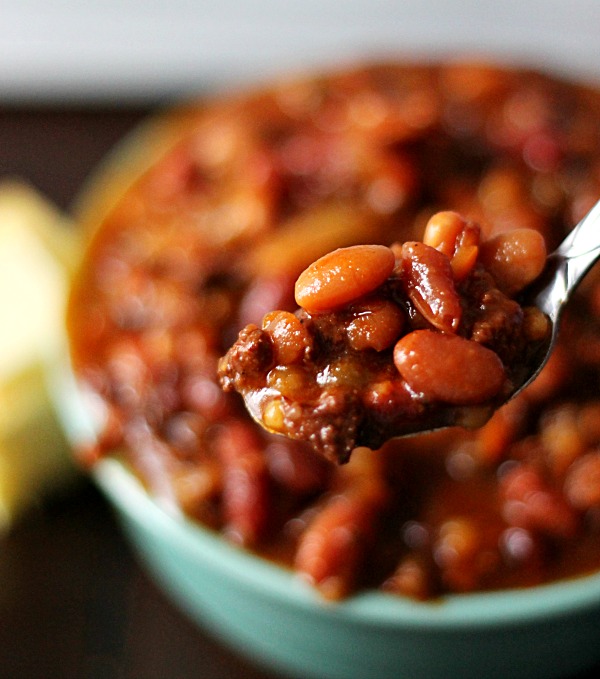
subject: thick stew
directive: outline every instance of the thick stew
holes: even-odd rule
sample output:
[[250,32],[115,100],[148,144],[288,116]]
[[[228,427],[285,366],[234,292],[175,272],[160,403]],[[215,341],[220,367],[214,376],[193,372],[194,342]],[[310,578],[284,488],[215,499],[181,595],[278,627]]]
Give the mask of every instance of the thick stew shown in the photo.
[[[440,65],[384,64],[274,84],[271,89],[193,106],[170,117],[170,127],[180,125],[177,140],[111,202],[98,224],[73,290],[68,319],[75,373],[98,421],[100,434],[94,447],[78,453],[89,466],[102,456],[117,455],[133,468],[150,492],[231,541],[292,569],[332,600],[366,587],[426,599],[446,593],[529,586],[600,569],[600,277],[593,271],[573,301],[564,320],[560,345],[540,377],[478,429],[449,428],[435,433],[391,441],[376,451],[355,448],[348,464],[340,466],[315,453],[309,444],[266,432],[248,416],[240,395],[220,389],[217,376],[218,362],[248,324],[258,327],[267,312],[266,333],[278,336],[295,324],[294,282],[310,263],[337,248],[423,241],[426,225],[439,210],[452,211],[479,225],[484,242],[514,243],[522,229],[534,230],[550,252],[600,197],[600,91],[537,73],[472,64]],[[365,327],[373,317],[386,317],[385,327],[405,323],[386,295],[358,299],[343,340],[377,358],[390,337]],[[501,337],[513,278],[488,286],[475,271],[472,286],[490,293],[480,334]],[[371,392],[372,404],[385,411],[396,397],[385,383]],[[293,366],[297,344],[281,342],[278,363]],[[284,371],[287,388],[305,389],[304,376]],[[540,320],[522,313],[522,326],[541,336]],[[347,379],[348,364],[332,368],[331,381]],[[466,246],[455,268],[467,267],[474,252]],[[323,323],[335,310],[311,309]],[[466,318],[473,333],[478,320]],[[419,259],[416,245],[407,257]]]
[[390,438],[453,426],[473,428],[483,425],[498,406],[506,402],[533,372],[548,345],[551,329],[549,321],[535,306],[523,307],[510,296],[520,292],[542,272],[547,258],[542,234],[532,229],[516,229],[481,242],[479,227],[452,212],[435,213],[425,228],[424,240],[384,245],[354,245],[327,253],[302,272],[295,285],[295,297],[300,309],[294,314],[283,310],[266,313],[261,327],[249,323],[219,364],[218,373],[222,387],[242,393],[249,413],[268,430],[310,443],[314,449],[334,461],[346,462],[356,447],[380,448]]

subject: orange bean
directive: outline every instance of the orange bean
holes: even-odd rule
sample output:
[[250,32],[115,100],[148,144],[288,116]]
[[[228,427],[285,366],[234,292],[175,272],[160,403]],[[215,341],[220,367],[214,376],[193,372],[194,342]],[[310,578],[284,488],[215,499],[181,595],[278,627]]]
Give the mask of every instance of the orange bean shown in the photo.
[[456,332],[459,327],[462,315],[462,308],[459,296],[455,288],[453,274],[449,259],[445,254],[432,247],[420,242],[409,241],[402,245],[401,253],[402,279],[408,296],[418,311],[424,316],[427,321],[440,330],[447,332]]
[[352,348],[358,351],[373,349],[377,351],[382,351],[393,345],[400,335],[404,326],[404,315],[400,308],[390,300],[380,299],[375,299],[353,307],[353,312],[357,315],[347,327],[348,340]]
[[500,290],[509,296],[516,294],[539,276],[545,265],[547,254],[544,238],[539,232],[532,229],[516,229],[511,231],[503,232],[480,245],[480,260],[483,265],[493,276]]
[[456,212],[449,211],[435,213],[429,220],[424,230],[423,242],[443,253],[449,258],[454,276],[456,280],[463,280],[472,270],[477,260],[480,235],[480,230],[478,226],[469,222]]
[[443,253],[450,259],[454,256],[457,240],[464,229],[467,223],[463,217],[457,213],[452,211],[443,211],[435,214],[428,220],[423,236],[423,243],[438,250]]
[[310,313],[316,313],[334,309],[371,292],[381,285],[392,272],[395,264],[395,258],[391,248],[379,245],[358,245],[338,249],[323,256],[308,267],[299,277],[295,286],[295,294],[296,302]]
[[263,317],[262,328],[270,337],[273,343],[273,347],[275,362],[280,365],[288,365],[301,360],[310,349],[312,345],[311,337],[305,327],[293,313],[285,311],[272,311]]
[[458,336],[427,330],[416,330],[406,335],[397,342],[394,349],[394,362],[399,372],[413,390],[424,394],[433,401],[440,401],[455,405],[472,405],[485,402],[498,394],[504,382],[505,376],[504,368],[499,358],[494,352],[478,343]]

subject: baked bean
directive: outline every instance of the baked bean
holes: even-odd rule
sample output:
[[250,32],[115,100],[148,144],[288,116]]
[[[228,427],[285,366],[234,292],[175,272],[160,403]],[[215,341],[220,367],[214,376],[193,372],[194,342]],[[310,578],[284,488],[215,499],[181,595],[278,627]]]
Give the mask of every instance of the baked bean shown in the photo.
[[472,591],[474,583],[485,577],[497,567],[498,557],[485,541],[485,533],[473,518],[457,516],[450,518],[441,525],[433,545],[433,555],[440,569],[442,578],[447,586],[451,586],[453,591],[463,592]]
[[579,428],[578,413],[576,408],[569,404],[557,408],[545,414],[540,423],[540,439],[545,449],[549,467],[557,477],[563,477],[565,473],[575,461],[579,457],[585,453],[587,447],[587,443]]
[[280,366],[275,367],[268,372],[266,378],[266,383],[268,387],[277,391],[288,398],[296,397],[311,388],[311,375],[302,365],[286,366]]
[[368,242],[381,228],[371,211],[367,211],[363,207],[350,204],[333,203],[323,205],[297,213],[280,225],[278,229],[269,233],[269,237],[258,241],[247,253],[247,261],[245,265],[254,276],[261,276],[267,271],[273,276],[291,276],[292,280],[315,260],[337,247],[352,246],[358,242]]
[[405,321],[403,313],[399,307],[391,301],[375,299],[352,307],[353,319],[347,327],[347,332],[350,346],[357,351],[363,351],[367,349],[373,349],[379,352],[384,350],[393,345],[400,335],[403,329]]
[[497,396],[503,386],[506,375],[501,361],[494,352],[473,341],[467,340],[459,336],[440,333],[429,330],[416,330],[406,335],[395,344],[394,351],[394,364],[402,376],[415,391],[423,393],[429,399],[457,405],[465,405],[482,403]]
[[418,310],[428,322],[438,329],[447,332],[456,332],[459,327],[462,315],[462,309],[459,297],[455,287],[451,265],[447,256],[434,248],[419,242],[408,242],[403,244],[401,253],[402,279],[408,296]]
[[[292,313],[282,311],[272,312],[263,320],[263,329],[270,337],[276,366],[265,376],[269,363],[261,360],[260,337],[254,337],[247,327],[218,368],[223,388],[240,390],[252,414],[270,430],[310,442],[329,458],[344,462],[355,446],[379,447],[390,437],[451,425],[474,429],[488,421],[492,408],[505,400],[525,374],[523,362],[531,346],[544,343],[551,329],[546,317],[534,309],[525,310],[495,287],[492,277],[469,259],[479,251],[480,228],[450,211],[430,220],[428,238],[443,250],[413,240],[390,247],[364,246],[335,251],[314,263],[298,280],[299,300],[307,289],[308,307]],[[366,270],[368,275],[345,286],[347,268],[353,271],[377,259],[381,252],[394,256],[395,266],[384,280],[380,271]],[[322,280],[327,283],[325,306],[318,305]],[[457,289],[452,263],[466,276]],[[272,399],[266,401],[260,394],[265,385]],[[262,413],[256,414],[257,399],[263,403]],[[247,369],[237,380],[230,373]],[[297,416],[290,418],[288,408],[293,408]],[[464,309],[467,313],[466,323],[461,326]],[[332,304],[338,302],[348,296],[347,304]],[[326,393],[334,388],[333,401]]]
[[438,250],[451,259],[454,255],[458,238],[465,228],[467,222],[459,213],[452,211],[442,211],[434,214],[427,222],[423,236],[423,243]]
[[266,314],[263,319],[262,328],[269,336],[273,342],[275,362],[280,365],[287,365],[300,361],[311,348],[311,338],[299,319],[292,313],[284,311],[275,311]]
[[371,292],[384,282],[391,273],[395,265],[395,257],[390,248],[378,245],[360,245],[336,250],[322,257],[312,264],[299,276],[295,286],[296,303],[311,313],[317,313],[334,309]]
[[538,277],[543,270],[546,262],[547,253],[544,238],[539,232],[531,229],[516,229],[498,235],[481,244],[480,253],[481,262],[492,275],[501,290],[510,296],[517,293]]
[[400,561],[393,574],[384,581],[382,588],[385,591],[410,597],[419,600],[424,600],[430,597],[432,591],[435,587],[430,574],[431,570],[428,564],[424,560],[414,556],[407,556]]
[[469,222],[456,212],[450,211],[436,213],[430,218],[426,226],[423,238],[423,242],[445,254],[450,260],[453,276],[456,281],[462,281],[471,273],[477,261],[479,251],[480,231],[478,226]]

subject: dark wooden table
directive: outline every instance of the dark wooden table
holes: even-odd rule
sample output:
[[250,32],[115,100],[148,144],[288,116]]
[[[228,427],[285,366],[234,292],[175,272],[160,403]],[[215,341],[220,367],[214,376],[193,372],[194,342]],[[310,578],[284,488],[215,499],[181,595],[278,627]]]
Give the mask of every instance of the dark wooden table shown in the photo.
[[[64,497],[56,498],[29,515],[7,536],[0,539],[0,679],[277,679],[274,675],[255,667],[211,637],[209,631],[200,631],[178,612],[146,576],[126,544],[105,501],[91,484],[84,481]],[[0,176],[16,176],[28,181],[62,208],[67,209],[89,172],[112,145],[147,114],[147,110],[122,108],[73,110],[0,108]],[[579,679],[598,677],[599,666]]]

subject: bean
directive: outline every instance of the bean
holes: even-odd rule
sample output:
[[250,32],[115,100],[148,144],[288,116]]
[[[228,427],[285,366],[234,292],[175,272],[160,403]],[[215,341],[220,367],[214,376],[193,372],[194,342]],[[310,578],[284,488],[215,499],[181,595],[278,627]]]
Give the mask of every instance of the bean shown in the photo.
[[356,305],[353,309],[355,316],[347,328],[348,339],[352,348],[358,351],[373,349],[377,351],[382,351],[389,347],[397,340],[401,333],[404,325],[404,315],[398,306],[389,300],[379,299],[381,300],[371,300],[360,305]]
[[284,311],[274,311],[265,315],[263,319],[262,328],[269,336],[272,342],[275,362],[279,365],[288,365],[300,361],[310,349],[312,344],[309,333],[299,319],[292,313]]
[[498,394],[502,387],[505,379],[504,368],[496,353],[475,342],[456,335],[445,334],[429,330],[416,330],[406,335],[397,342],[394,349],[394,363],[401,375],[414,391],[423,393],[432,400],[457,405],[472,405],[485,402]]
[[459,296],[455,288],[453,274],[450,261],[445,254],[423,243],[410,241],[403,244],[401,250],[401,259],[402,279],[407,295],[417,309],[429,323],[438,329],[447,332],[457,332],[462,316],[462,309]]
[[480,249],[480,260],[485,268],[492,274],[499,289],[509,296],[516,294],[539,276],[545,265],[547,254],[544,238],[540,233],[532,229],[515,229],[498,235],[482,243]]
[[510,525],[520,527],[547,535],[562,537],[572,537],[577,531],[578,522],[576,514],[561,494],[549,486],[538,471],[531,465],[523,464],[515,467],[506,473],[500,484],[501,497],[503,501],[502,513],[504,518]]
[[578,414],[578,409],[571,404],[563,404],[542,415],[540,422],[540,438],[550,468],[556,476],[563,476],[575,460],[585,453],[587,444],[579,429]]
[[381,514],[387,504],[387,495],[377,480],[371,479],[353,488],[347,489],[344,494],[336,494],[326,503],[308,527],[300,539],[295,559],[295,566],[301,577],[317,587],[326,599],[334,600],[344,598],[354,586],[361,565],[368,553],[376,533]]
[[390,248],[379,245],[358,245],[338,249],[323,256],[308,267],[299,277],[295,286],[295,294],[296,302],[310,313],[317,313],[334,309],[371,292],[381,285],[393,271],[395,264],[395,257]]
[[595,451],[588,453],[575,462],[570,469],[565,482],[565,489],[566,495],[572,505],[578,509],[585,510],[600,507],[600,452]]
[[439,533],[433,545],[433,554],[436,563],[439,567],[443,581],[455,591],[472,591],[488,572],[493,570],[497,564],[497,558],[494,551],[493,546],[485,543],[485,533],[482,529],[473,519],[459,516],[444,521],[439,528]]
[[305,397],[310,387],[310,379],[309,375],[302,366],[288,366],[284,367],[278,366],[269,371],[266,378],[267,385],[284,396],[290,398],[297,398],[304,394]]
[[456,212],[446,211],[437,213],[431,217],[426,226],[423,238],[424,243],[440,251],[449,258],[455,280],[460,281],[467,277],[476,264],[479,250],[480,230],[478,226],[469,222]]
[[423,236],[423,243],[438,250],[443,253],[450,259],[453,257],[455,250],[458,237],[464,229],[467,223],[465,219],[457,213],[452,211],[443,211],[435,214],[427,222]]
[[424,559],[411,555],[403,558],[396,567],[392,575],[383,583],[382,588],[385,591],[400,594],[414,598],[418,600],[424,600],[431,596],[433,590],[434,590],[431,573]]
[[262,443],[251,425],[237,421],[231,421],[227,427],[220,427],[215,437],[215,446],[223,471],[223,487],[222,492],[223,512],[225,519],[225,532],[232,541],[247,546],[254,545],[264,533],[267,526],[270,503],[268,469],[262,449]]
[[273,276],[287,276],[291,274],[294,278],[312,262],[337,247],[346,246],[372,238],[380,227],[372,211],[366,210],[361,206],[336,203],[328,203],[296,213],[280,224],[277,229],[270,233],[268,238],[258,239],[256,245],[248,250],[247,261],[248,270],[255,276],[261,276],[267,271]]

